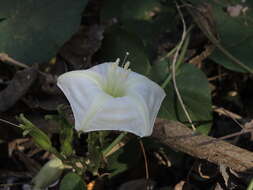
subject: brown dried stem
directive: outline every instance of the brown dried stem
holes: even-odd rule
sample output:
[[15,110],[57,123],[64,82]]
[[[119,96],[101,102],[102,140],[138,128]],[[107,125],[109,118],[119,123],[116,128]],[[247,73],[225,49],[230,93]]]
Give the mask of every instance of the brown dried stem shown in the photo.
[[[218,165],[223,165],[228,167],[238,172],[242,172],[251,171],[253,168],[253,153],[247,150],[238,147],[221,140],[218,140],[212,137],[207,136],[198,134],[190,129],[186,126],[181,123],[173,121],[163,120],[158,119],[156,123],[152,137],[156,139],[162,143],[174,149],[188,154],[194,157],[207,160]],[[207,144],[205,142],[213,142]]]

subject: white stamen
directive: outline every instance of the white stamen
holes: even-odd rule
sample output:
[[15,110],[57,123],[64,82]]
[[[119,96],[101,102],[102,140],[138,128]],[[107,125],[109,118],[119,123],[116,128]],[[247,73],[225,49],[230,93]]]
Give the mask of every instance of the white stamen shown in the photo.
[[117,58],[115,62],[118,66],[120,62],[120,58]]
[[130,62],[128,60],[124,66],[124,69],[127,70],[128,70],[129,66],[130,66]]
[[123,68],[126,63],[126,61],[129,55],[129,52],[126,52],[125,56],[122,63],[122,66]]
[[[114,61],[108,69],[108,75],[105,87],[107,93],[115,97],[119,97],[124,95],[124,84],[126,81],[129,75],[131,70],[129,69],[130,63],[131,62],[127,61],[122,66],[120,69],[119,66],[120,59],[118,58],[115,62]],[[129,55],[128,51],[125,55]],[[122,67],[123,70],[121,70]]]

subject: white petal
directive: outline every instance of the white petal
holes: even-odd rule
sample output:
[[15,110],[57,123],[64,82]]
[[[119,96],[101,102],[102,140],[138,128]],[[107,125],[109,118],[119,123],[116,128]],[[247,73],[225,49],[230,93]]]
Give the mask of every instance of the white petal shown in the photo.
[[114,65],[114,62],[105,62],[107,63],[100,64],[93,67],[87,70],[89,70],[95,72],[105,79],[107,78],[108,70],[109,66],[110,68],[113,63]]
[[142,136],[146,136],[145,131],[143,131],[145,124],[145,120],[143,119],[142,112],[141,113],[139,109],[137,109],[138,105],[136,105],[136,101],[135,101],[130,97],[125,96],[127,97],[114,98],[110,99],[96,115],[97,116],[94,116],[93,120],[88,127],[89,128],[85,128],[85,131],[104,130],[114,130],[125,131],[130,132],[142,137]]
[[135,94],[136,98],[137,96],[139,100],[139,102],[145,102],[148,112],[149,112],[147,118],[149,118],[150,128],[146,130],[147,135],[145,136],[149,136],[152,132],[154,124],[156,118],[162,102],[166,95],[165,91],[158,85],[154,82],[144,76],[141,75],[137,73],[132,72],[130,76],[129,75],[130,79],[128,82],[128,91],[127,89],[128,94]]
[[74,115],[76,128],[79,129],[83,120],[83,119],[89,110],[91,106],[94,102],[94,98],[99,95],[104,94],[106,95],[103,91],[100,85],[102,79],[101,79],[100,75],[97,75],[97,73],[93,73],[88,71],[74,71],[63,74],[58,79],[58,80],[57,84],[64,93],[68,100],[71,106]]

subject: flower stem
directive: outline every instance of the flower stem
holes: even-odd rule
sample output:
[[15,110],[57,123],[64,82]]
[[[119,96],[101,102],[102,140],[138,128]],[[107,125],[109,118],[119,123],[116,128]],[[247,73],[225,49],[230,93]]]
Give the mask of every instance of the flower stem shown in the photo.
[[116,145],[127,135],[127,132],[124,132],[122,133],[115,139],[114,140],[107,148],[102,151],[103,156],[106,157],[107,155],[115,146]]

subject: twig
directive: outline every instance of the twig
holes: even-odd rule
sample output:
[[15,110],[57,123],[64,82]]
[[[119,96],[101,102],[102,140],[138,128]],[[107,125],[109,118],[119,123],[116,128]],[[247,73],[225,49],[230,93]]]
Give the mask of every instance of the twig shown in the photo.
[[210,77],[208,79],[209,82],[212,81],[216,80],[228,75],[228,73],[224,73],[216,76]]
[[149,178],[149,172],[147,158],[144,146],[142,140],[140,139],[139,141],[143,155],[144,159],[145,167],[146,176],[146,180],[150,179]]
[[[238,147],[221,140],[217,141],[218,139],[203,135],[198,134],[190,129],[186,126],[181,123],[173,121],[163,120],[157,120],[152,136],[160,142],[178,151],[181,151],[197,158],[204,159],[210,162],[220,165],[224,165],[238,172],[252,172],[253,168],[253,153],[244,149]],[[215,143],[200,145],[208,141],[216,141]]]
[[[5,62],[19,67],[23,68],[27,69],[25,68],[30,68],[29,66],[14,59],[7,54],[5,53],[0,53],[0,60],[1,62]],[[41,75],[46,77],[48,74],[44,72],[40,71],[38,71],[39,75],[40,73]]]
[[120,135],[115,138],[111,144],[102,151],[102,155],[105,157],[107,157],[110,152],[117,144],[121,142],[121,140],[129,133],[125,132],[122,132]]
[[0,117],[0,121],[4,123],[8,124],[12,126],[19,127],[19,125],[17,125],[4,119],[1,119]]
[[242,130],[238,132],[237,132],[227,135],[214,139],[204,142],[198,145],[201,146],[206,145],[212,143],[214,143],[221,140],[225,140],[230,138],[239,136],[246,133],[251,133],[253,130],[253,129],[244,129]]
[[0,61],[15,65],[23,68],[29,68],[29,66],[25,65],[25,64],[18,61],[10,57],[9,56],[8,54],[4,53],[0,53]]
[[235,119],[242,119],[242,116],[239,115],[230,111],[225,109],[225,108],[214,106],[212,106],[214,112],[216,112],[221,115],[225,115],[225,116],[234,118]]

